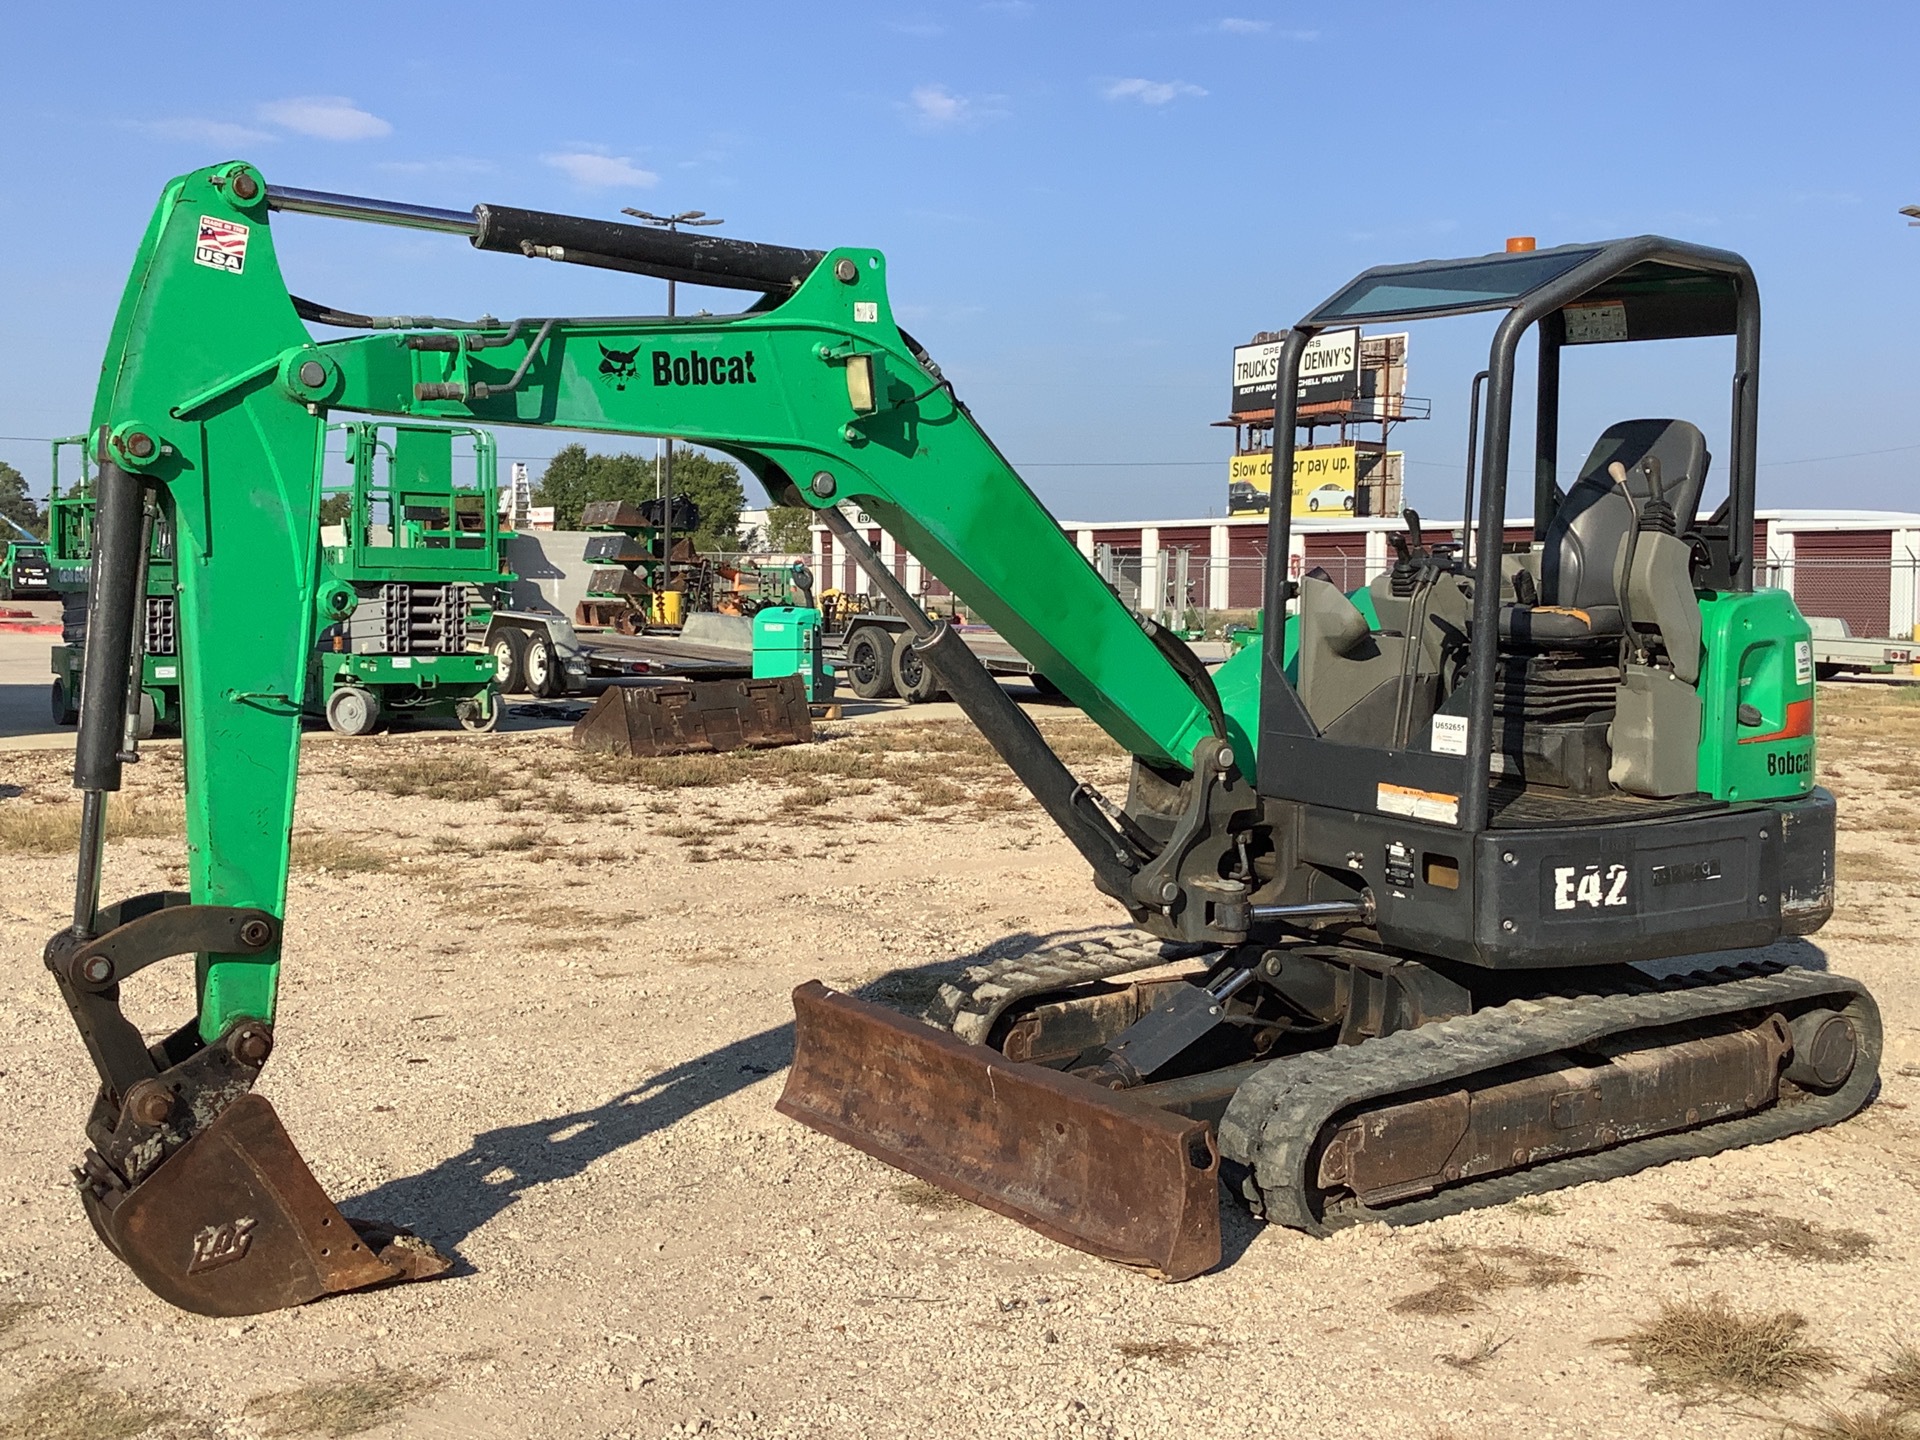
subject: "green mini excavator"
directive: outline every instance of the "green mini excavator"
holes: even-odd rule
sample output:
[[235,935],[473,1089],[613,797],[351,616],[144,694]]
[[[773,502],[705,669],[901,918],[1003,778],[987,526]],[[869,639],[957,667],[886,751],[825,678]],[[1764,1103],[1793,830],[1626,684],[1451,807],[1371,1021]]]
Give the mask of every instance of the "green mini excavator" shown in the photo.
[[[1882,1039],[1872,999],[1848,978],[1759,960],[1758,947],[1817,929],[1832,909],[1834,801],[1814,784],[1809,631],[1786,594],[1752,586],[1760,299],[1750,267],[1733,253],[1653,236],[1367,271],[1291,329],[1279,356],[1274,473],[1290,473],[1301,356],[1319,331],[1481,313],[1495,321],[1468,471],[1479,487],[1460,540],[1432,545],[1411,522],[1390,568],[1356,596],[1312,571],[1292,579],[1288,507],[1271,513],[1263,638],[1216,672],[1117,599],[986,437],[926,351],[896,326],[878,252],[797,249],[491,205],[460,212],[273,187],[250,164],[224,163],[171,182],[145,235],[112,333],[90,431],[98,462],[92,612],[76,770],[84,817],[73,921],[46,954],[99,1073],[80,1197],[104,1241],[157,1294],[206,1314],[250,1313],[442,1268],[426,1241],[341,1215],[252,1084],[272,1051],[301,698],[313,635],[314,511],[329,420],[368,417],[673,436],[732,455],[781,503],[812,506],[916,633],[916,651],[1074,845],[1134,928],[1115,942],[1023,955],[957,977],[920,1016],[809,984],[796,991],[796,1052],[782,1111],[1088,1252],[1180,1279],[1219,1261],[1219,1184],[1271,1220],[1317,1233],[1361,1219],[1406,1222],[1823,1126],[1853,1114],[1873,1088]],[[273,247],[276,212],[442,231],[488,252],[751,292],[740,314],[452,319],[368,314],[289,295]],[[101,903],[105,799],[119,784],[146,518],[156,510],[175,535],[191,890]],[[1726,500],[1708,509],[1709,453],[1684,419],[1634,418],[1606,428],[1575,472],[1558,472],[1561,356],[1570,346],[1732,336],[1733,380]],[[950,628],[927,618],[840,511],[864,509],[1135,758],[1127,796],[1111,801],[1074,776]],[[1518,347],[1536,341],[1532,543],[1504,544]],[[143,1037],[120,1006],[141,968],[186,957],[197,967],[198,1011],[169,1037]]]

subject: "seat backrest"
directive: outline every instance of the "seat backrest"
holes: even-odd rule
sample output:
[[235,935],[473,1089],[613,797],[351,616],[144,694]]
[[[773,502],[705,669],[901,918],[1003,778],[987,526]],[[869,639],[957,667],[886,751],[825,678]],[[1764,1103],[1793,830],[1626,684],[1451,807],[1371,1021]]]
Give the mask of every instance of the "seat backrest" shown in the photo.
[[1669,419],[1641,419],[1614,423],[1599,437],[1546,533],[1541,560],[1541,598],[1544,604],[1578,607],[1619,605],[1614,568],[1624,539],[1634,525],[1633,508],[1608,471],[1616,460],[1625,467],[1634,504],[1642,506],[1654,497],[1640,463],[1650,455],[1658,459],[1663,492],[1682,531],[1694,524],[1711,461],[1702,432],[1689,422]]

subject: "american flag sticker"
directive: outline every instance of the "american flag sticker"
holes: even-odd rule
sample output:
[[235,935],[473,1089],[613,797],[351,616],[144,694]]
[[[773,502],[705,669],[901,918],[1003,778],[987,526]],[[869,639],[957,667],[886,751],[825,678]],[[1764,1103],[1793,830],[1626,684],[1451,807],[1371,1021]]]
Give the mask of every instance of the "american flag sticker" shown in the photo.
[[235,274],[243,272],[250,231],[248,226],[211,217],[201,216],[194,256],[195,263]]

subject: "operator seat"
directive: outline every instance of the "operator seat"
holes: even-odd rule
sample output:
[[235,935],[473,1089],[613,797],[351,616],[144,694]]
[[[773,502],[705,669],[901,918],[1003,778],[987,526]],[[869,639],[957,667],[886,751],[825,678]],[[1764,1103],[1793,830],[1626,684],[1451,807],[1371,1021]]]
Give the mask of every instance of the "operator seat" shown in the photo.
[[[1622,635],[1623,624],[1617,567],[1626,536],[1636,527],[1635,513],[1655,498],[1641,463],[1650,456],[1657,460],[1664,495],[1682,532],[1695,523],[1711,460],[1702,432],[1689,422],[1670,419],[1640,419],[1615,423],[1601,434],[1547,530],[1540,559],[1538,603],[1503,605],[1500,618],[1501,639],[1539,646],[1575,647]],[[1608,472],[1615,461],[1624,467],[1630,498]]]

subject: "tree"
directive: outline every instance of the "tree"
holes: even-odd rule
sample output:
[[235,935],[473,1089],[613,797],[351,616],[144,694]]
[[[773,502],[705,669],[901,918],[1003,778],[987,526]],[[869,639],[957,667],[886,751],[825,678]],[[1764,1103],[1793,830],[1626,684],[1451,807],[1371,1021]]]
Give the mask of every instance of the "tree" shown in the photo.
[[[29,494],[24,476],[11,464],[0,460],[0,513],[41,538],[45,535],[44,512]],[[0,545],[19,538],[18,533],[10,526],[0,526]]]
[[[652,459],[626,453],[607,455],[592,453],[576,442],[556,453],[544,470],[532,497],[535,504],[554,506],[556,529],[577,529],[584,505],[595,500],[624,500],[639,504],[659,494],[657,467]],[[703,553],[736,549],[739,518],[745,499],[738,468],[733,462],[676,447],[673,466],[674,493],[691,499],[700,509],[701,522],[693,537],[695,548]]]
[[766,533],[767,548],[773,553],[782,554],[807,553],[811,547],[811,528],[814,512],[803,506],[776,506],[769,511]]

